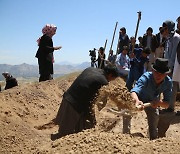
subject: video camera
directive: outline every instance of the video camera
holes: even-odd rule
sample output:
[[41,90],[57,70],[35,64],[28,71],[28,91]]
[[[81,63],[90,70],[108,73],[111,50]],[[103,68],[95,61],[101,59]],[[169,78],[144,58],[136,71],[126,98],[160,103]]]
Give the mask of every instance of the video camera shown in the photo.
[[92,49],[94,50],[89,50],[89,56],[94,57],[92,58],[96,58],[96,48]]
[[96,48],[92,49],[94,50],[89,50],[89,56],[91,56],[91,67],[92,67],[96,66],[97,69],[96,61]]

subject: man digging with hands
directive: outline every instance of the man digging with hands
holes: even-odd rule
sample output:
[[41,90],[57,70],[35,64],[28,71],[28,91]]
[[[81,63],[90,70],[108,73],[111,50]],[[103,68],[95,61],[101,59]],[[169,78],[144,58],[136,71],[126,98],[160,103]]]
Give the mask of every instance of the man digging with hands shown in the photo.
[[[160,125],[165,119],[159,117],[159,107],[166,108],[168,108],[171,94],[172,90],[172,82],[168,74],[171,72],[168,66],[168,60],[163,58],[157,58],[155,62],[156,63],[152,65],[152,72],[147,72],[142,75],[136,83],[134,87],[131,91],[131,96],[134,100],[136,107],[137,107],[141,110],[145,110],[147,117],[148,124],[149,128],[149,134],[150,140],[157,139],[155,138],[161,137],[165,137],[165,134],[167,129],[165,125]],[[151,103],[151,106],[147,107],[145,107],[145,103]],[[162,94],[163,94],[163,98],[161,101],[160,96]]]

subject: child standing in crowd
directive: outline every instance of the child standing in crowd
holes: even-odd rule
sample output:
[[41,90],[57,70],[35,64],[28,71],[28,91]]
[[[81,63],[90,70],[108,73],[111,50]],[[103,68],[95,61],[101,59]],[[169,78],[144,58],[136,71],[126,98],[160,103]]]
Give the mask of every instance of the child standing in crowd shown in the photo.
[[126,83],[126,87],[128,88],[129,92],[133,87],[134,82],[138,80],[140,76],[144,73],[144,65],[147,61],[148,62],[149,59],[147,57],[150,53],[150,48],[146,47],[143,51],[142,48],[135,48],[134,51],[135,56],[130,62],[131,65],[129,74],[128,75],[128,76]]

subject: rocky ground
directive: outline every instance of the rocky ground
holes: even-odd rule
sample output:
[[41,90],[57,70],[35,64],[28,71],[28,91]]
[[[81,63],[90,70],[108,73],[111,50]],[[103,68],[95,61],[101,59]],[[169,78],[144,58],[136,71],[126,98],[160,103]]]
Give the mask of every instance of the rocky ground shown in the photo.
[[[109,101],[103,110],[99,112],[96,109],[97,124],[96,128],[83,131],[77,134],[72,134],[61,138],[55,141],[51,141],[50,135],[57,132],[58,128],[57,126],[51,128],[51,120],[56,116],[64,91],[69,87],[76,76],[71,76],[62,79],[37,83],[26,83],[14,88],[0,92],[0,153],[4,154],[15,153],[19,154],[21,153],[25,154],[27,153],[42,154],[51,153],[49,154],[60,153],[136,153],[164,153],[169,153],[178,154],[180,150],[180,116],[168,115],[165,118],[173,118],[173,123],[170,127],[167,133],[167,137],[151,141],[148,139],[147,130],[147,120],[144,111],[136,113],[132,119],[132,123],[131,134],[122,134],[122,117],[109,112],[109,108],[117,106]],[[180,110],[179,102],[177,102],[176,110]],[[123,87],[125,82],[121,79],[119,81]]]

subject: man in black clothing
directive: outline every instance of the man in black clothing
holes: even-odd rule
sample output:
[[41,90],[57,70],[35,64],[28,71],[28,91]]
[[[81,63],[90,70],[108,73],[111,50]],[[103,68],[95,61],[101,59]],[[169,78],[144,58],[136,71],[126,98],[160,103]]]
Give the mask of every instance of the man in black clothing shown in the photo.
[[118,50],[118,54],[119,54],[123,51],[123,47],[126,46],[130,47],[129,46],[129,38],[127,34],[126,33],[126,29],[127,28],[123,27],[120,29],[119,36]]
[[54,140],[63,136],[70,134],[79,132],[85,129],[93,128],[95,126],[96,122],[96,121],[93,109],[93,105],[94,105],[93,101],[98,91],[103,85],[107,85],[109,81],[113,80],[118,76],[118,72],[116,66],[112,65],[107,65],[104,69],[100,69],[91,67],[84,70],[76,79],[72,84],[68,90],[64,93],[62,102],[61,103],[56,119],[54,119],[55,124],[59,125],[59,132],[56,134],[52,134],[51,139]]
[[8,72],[5,72],[1,74],[5,77],[6,81],[6,83],[5,90],[9,89],[13,87],[18,86],[17,80],[9,73]]
[[60,46],[56,47],[53,46],[53,42],[52,38],[56,33],[57,27],[55,25],[51,24],[47,24],[42,30],[43,36],[40,37],[37,41],[39,47],[38,49],[35,57],[38,58],[39,72],[40,76],[39,78],[39,82],[40,82],[53,79],[54,70],[53,67],[54,60],[54,56],[53,54],[55,50],[59,50],[63,47]]
[[98,56],[98,60],[97,58],[98,64],[98,68],[99,68],[103,69],[105,65],[105,57],[106,59],[105,50],[103,47],[100,47],[98,53],[99,53]]

